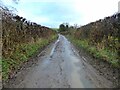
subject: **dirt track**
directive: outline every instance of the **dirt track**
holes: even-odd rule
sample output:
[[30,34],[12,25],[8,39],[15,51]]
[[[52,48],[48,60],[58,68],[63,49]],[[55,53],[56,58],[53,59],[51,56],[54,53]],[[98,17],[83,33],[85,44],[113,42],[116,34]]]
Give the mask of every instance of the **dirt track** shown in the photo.
[[58,40],[54,43],[50,45],[41,53],[37,56],[37,61],[29,66],[29,67],[17,73],[14,79],[10,79],[12,80],[7,84],[6,83],[5,87],[12,88],[108,88],[112,87],[112,83],[104,78],[104,77],[99,75],[99,74],[92,66],[88,64],[86,59],[82,56],[79,56],[78,52],[77,51],[74,47],[63,35],[59,35],[59,36]]

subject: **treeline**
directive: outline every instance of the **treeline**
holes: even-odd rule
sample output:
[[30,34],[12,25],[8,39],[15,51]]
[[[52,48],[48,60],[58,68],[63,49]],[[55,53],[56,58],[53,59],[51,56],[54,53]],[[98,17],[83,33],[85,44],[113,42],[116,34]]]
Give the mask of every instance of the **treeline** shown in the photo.
[[69,24],[67,23],[62,23],[64,24],[60,24],[59,28],[59,32],[64,32],[69,30]]
[[2,50],[2,69],[3,79],[5,80],[9,78],[10,78],[11,73],[13,73],[22,63],[23,65],[23,62],[27,61],[29,57],[30,57],[34,54],[35,54],[38,49],[42,49],[44,47],[52,41],[57,38],[56,32],[53,30],[47,27],[39,25],[39,24],[32,22],[29,21],[22,17],[12,13],[11,11],[5,8],[2,8],[2,45],[3,43]]

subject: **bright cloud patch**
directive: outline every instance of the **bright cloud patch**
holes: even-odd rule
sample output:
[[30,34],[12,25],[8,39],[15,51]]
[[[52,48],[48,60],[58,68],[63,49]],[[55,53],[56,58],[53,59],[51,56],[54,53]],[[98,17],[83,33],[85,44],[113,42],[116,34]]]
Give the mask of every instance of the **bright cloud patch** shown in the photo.
[[[64,22],[67,22],[71,24],[85,25],[86,24],[90,22],[92,22],[101,19],[105,17],[113,14],[117,12],[118,10],[118,1],[120,0],[20,0],[19,4],[14,6],[17,8],[18,12],[19,15],[24,17],[31,21],[39,23],[39,24],[51,27],[59,27],[59,23],[60,24]],[[10,0],[3,0],[5,4],[6,3],[9,2],[10,5],[15,5],[13,4],[12,4]]]

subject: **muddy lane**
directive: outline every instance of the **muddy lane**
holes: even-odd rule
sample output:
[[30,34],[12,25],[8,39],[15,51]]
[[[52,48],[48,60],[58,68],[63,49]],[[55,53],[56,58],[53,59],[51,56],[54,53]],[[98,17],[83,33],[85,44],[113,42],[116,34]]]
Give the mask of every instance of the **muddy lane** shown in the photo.
[[98,75],[96,71],[89,65],[85,62],[84,58],[80,56],[71,44],[63,35],[59,35],[59,37],[57,41],[53,44],[49,45],[43,52],[39,54],[37,58],[38,60],[35,64],[24,70],[19,72],[14,79],[15,80],[11,80],[5,87],[12,88],[97,88],[102,87],[102,88],[106,87],[110,87],[110,83],[104,78]]

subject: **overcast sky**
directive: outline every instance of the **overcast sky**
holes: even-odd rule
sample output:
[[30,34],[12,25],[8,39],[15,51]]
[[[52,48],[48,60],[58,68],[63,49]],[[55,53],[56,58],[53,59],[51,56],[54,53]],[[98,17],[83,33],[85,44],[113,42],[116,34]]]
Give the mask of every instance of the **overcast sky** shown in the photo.
[[117,12],[118,12],[118,3],[120,0],[21,0],[18,2],[20,3],[16,5],[11,1],[13,0],[2,0],[4,3],[5,4],[13,6],[18,10],[17,14],[33,22],[35,22],[45,26],[52,27],[59,27],[59,24],[67,22],[71,24],[71,25],[76,24],[80,25],[84,25],[97,20],[102,19],[107,16],[110,16]]

